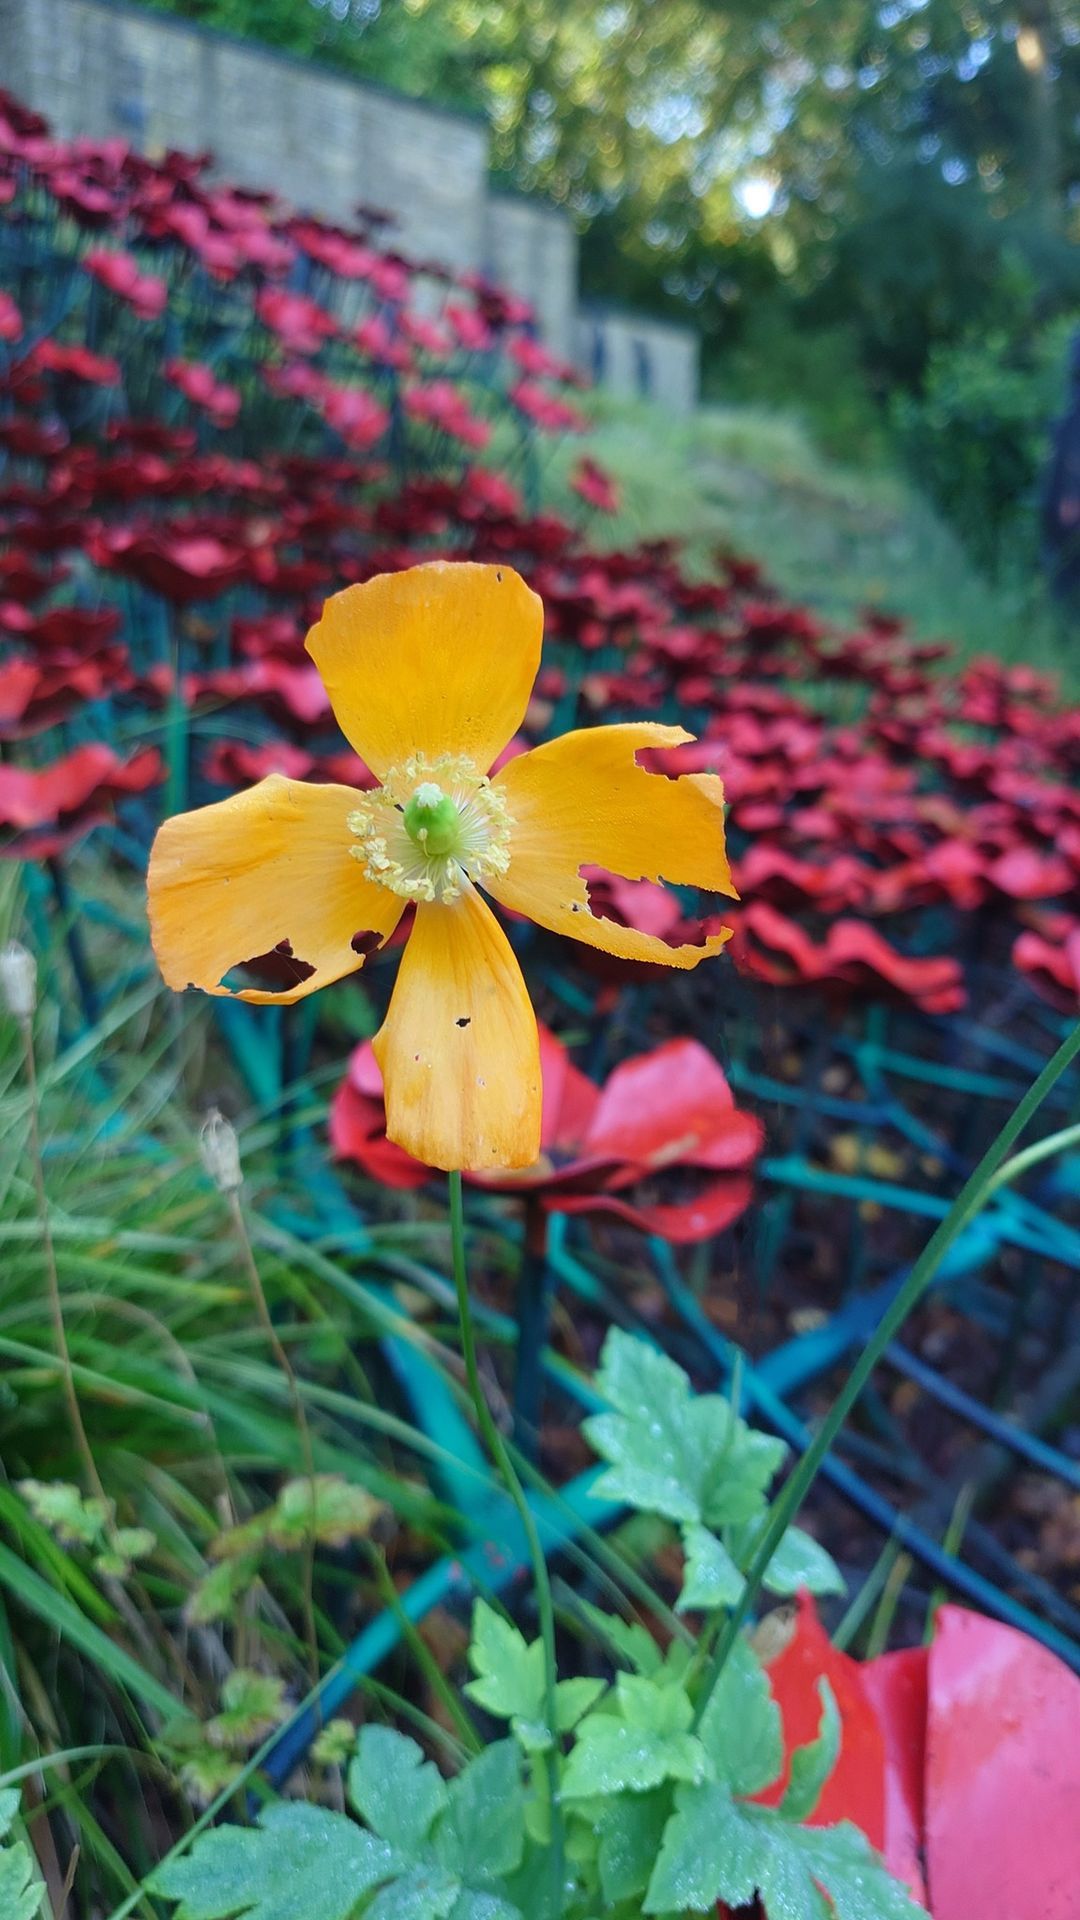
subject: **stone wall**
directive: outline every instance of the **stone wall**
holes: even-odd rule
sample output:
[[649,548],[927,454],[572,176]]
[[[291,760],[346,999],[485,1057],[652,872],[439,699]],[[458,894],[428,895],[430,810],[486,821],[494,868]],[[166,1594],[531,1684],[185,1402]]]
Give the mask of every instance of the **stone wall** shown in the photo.
[[[412,257],[489,274],[534,304],[548,345],[589,367],[596,323],[579,324],[577,305],[577,236],[567,215],[542,199],[490,191],[488,181],[489,135],[483,119],[429,105],[288,56],[118,0],[0,0],[0,84],[47,116],[59,136],[121,137],[154,156],[169,147],[213,152],[218,175],[244,186],[274,190],[300,209],[347,223],[359,202],[384,209],[394,217],[393,239]],[[656,395],[680,409],[697,401],[689,370],[696,365],[696,338],[687,331],[645,320],[638,328],[656,365]],[[624,390],[634,390],[632,350],[615,328],[609,359]]]
[[670,413],[685,414],[696,408],[700,387],[700,344],[698,335],[688,327],[624,309],[586,302],[580,309],[576,323],[574,359],[598,385],[620,395],[650,399]]

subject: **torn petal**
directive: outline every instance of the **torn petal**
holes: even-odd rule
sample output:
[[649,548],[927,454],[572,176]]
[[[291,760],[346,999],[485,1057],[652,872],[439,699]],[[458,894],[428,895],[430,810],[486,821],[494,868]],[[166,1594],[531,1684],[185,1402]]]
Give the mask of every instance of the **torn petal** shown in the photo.
[[[189,986],[258,1003],[291,1003],[362,966],[367,948],[353,946],[357,930],[382,944],[394,930],[405,903],[367,879],[352,854],[347,819],[357,797],[352,789],[334,785],[309,785],[274,775],[232,798],[165,821],[154,840],[148,876],[149,908],[153,945],[165,982],[177,991]],[[260,973],[265,963],[276,971],[272,985],[226,983],[249,963]]]
[[541,1082],[537,1025],[517,961],[496,919],[470,884],[453,902],[419,903],[385,1022],[373,1044],[386,1091],[387,1137],[429,1166],[475,1172],[532,1165],[540,1150]]
[[723,784],[712,774],[693,774],[673,778],[644,770],[635,756],[643,750],[676,746],[690,738],[683,730],[644,722],[575,731],[510,761],[492,783],[505,798],[512,820],[509,872],[484,883],[500,903],[545,927],[621,957],[689,969],[718,951],[731,935],[726,927],[698,942],[672,946],[666,940],[593,914],[583,870],[598,867],[629,879],[689,885],[736,897],[725,849]]

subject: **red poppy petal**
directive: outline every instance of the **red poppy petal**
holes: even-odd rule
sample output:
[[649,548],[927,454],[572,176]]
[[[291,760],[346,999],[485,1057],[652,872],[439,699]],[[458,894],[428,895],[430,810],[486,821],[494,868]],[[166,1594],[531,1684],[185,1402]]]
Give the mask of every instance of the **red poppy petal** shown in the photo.
[[934,1920],[972,1920],[975,1915],[1009,1920],[1075,1920],[1080,1873],[1080,1680],[1046,1649],[1011,1628],[954,1606],[942,1607],[930,1654],[926,1795],[927,1870]]

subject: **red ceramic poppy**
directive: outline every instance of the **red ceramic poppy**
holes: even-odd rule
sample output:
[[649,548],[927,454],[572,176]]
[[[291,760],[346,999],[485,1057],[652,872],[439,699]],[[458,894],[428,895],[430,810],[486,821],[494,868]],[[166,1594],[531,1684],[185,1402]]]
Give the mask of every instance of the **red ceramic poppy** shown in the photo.
[[586,429],[588,422],[581,410],[550,392],[533,380],[522,378],[509,389],[508,398],[517,409],[544,432],[580,432]]
[[602,513],[613,514],[618,513],[621,502],[620,491],[611,475],[590,457],[584,457],[575,467],[570,478],[571,489],[587,504]]
[[[546,1212],[612,1214],[641,1230],[681,1244],[701,1240],[730,1226],[751,1202],[752,1184],[748,1171],[764,1143],[760,1121],[736,1108],[728,1083],[713,1056],[695,1041],[677,1040],[621,1063],[599,1088],[575,1067],[563,1045],[541,1024],[542,1116],[541,1157],[534,1168],[501,1176],[470,1176],[478,1186],[530,1196]],[[386,1138],[381,1075],[369,1041],[356,1050],[330,1108],[330,1134],[336,1157],[353,1161],[385,1185],[408,1188],[424,1185],[431,1172]],[[662,1189],[693,1182],[694,1194],[669,1200],[638,1197],[646,1183]]]
[[819,984],[844,994],[856,991],[869,996],[891,996],[905,999],[929,1014],[954,1011],[966,1002],[960,967],[951,957],[909,957],[897,951],[872,928],[857,920],[836,920],[829,928],[822,943],[817,945],[801,927],[763,902],[755,902],[737,912],[735,936],[731,944],[732,956],[741,969],[774,985]]
[[76,749],[64,758],[37,770],[0,765],[0,854],[22,858],[50,857],[110,816],[117,798],[144,791],[160,782],[164,771],[160,755],[153,749],[142,749],[125,762],[104,745],[90,744]]
[[12,297],[5,293],[0,292],[0,343],[10,345],[19,341],[23,333],[23,322],[21,314]]
[[217,379],[210,368],[202,364],[175,357],[165,362],[162,370],[166,378],[181,391],[192,404],[205,411],[215,425],[225,427],[234,425],[240,413],[241,395],[238,389]]
[[158,276],[144,273],[134,257],[126,253],[97,248],[88,250],[82,257],[83,269],[126,303],[140,318],[151,320],[158,318],[165,310],[168,299],[167,283]]
[[406,388],[403,397],[403,406],[409,417],[430,426],[454,439],[477,450],[483,449],[489,442],[492,431],[491,424],[474,417],[460,389],[449,380],[441,379],[425,384]]
[[1000,1623],[952,1605],[939,1608],[931,1646],[888,1655],[860,1666],[829,1647],[808,1596],[801,1598],[794,1639],[768,1670],[781,1708],[787,1751],[815,1733],[817,1679],[827,1676],[840,1704],[844,1738],[838,1767],[826,1787],[814,1824],[851,1818],[884,1853],[888,1864],[938,1920],[1074,1920],[1080,1871],[1080,1679],[1037,1642]]

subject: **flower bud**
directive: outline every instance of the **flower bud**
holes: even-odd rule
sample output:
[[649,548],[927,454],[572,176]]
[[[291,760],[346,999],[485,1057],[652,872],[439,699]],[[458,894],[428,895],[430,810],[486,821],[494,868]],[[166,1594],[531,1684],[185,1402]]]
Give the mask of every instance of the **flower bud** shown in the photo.
[[220,1192],[227,1194],[239,1190],[243,1179],[237,1133],[231,1123],[215,1108],[208,1115],[200,1131],[200,1150],[206,1171]]
[[25,1023],[31,1020],[36,1006],[37,967],[34,955],[17,940],[11,940],[0,951],[0,992],[9,1013],[19,1021]]

